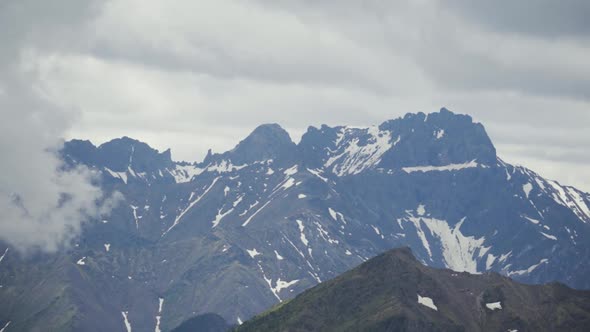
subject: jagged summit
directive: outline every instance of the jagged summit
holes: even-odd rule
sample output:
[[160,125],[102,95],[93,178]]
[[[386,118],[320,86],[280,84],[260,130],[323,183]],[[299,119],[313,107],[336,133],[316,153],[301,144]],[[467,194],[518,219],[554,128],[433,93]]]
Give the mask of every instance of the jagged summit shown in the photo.
[[451,112],[444,107],[438,112],[427,114],[407,115],[403,118],[387,121],[380,125],[380,129],[389,131],[399,138],[395,148],[383,155],[383,166],[394,167],[442,166],[454,164],[464,164],[473,161],[485,165],[491,165],[496,163],[496,151],[482,124],[473,122],[471,116],[456,114]]
[[61,151],[62,158],[64,158],[67,162],[69,158],[74,158],[78,162],[84,163],[88,165],[92,165],[97,163],[96,156],[96,147],[91,141],[87,140],[72,139],[72,140],[64,142],[64,145]]
[[462,114],[453,112],[445,107],[441,107],[439,111],[427,113],[425,112],[407,113],[403,116],[393,119],[387,120],[384,122],[388,122],[404,120],[410,121],[411,120],[419,122],[427,122],[432,121],[436,122],[441,120],[449,122],[452,121],[457,122],[457,121],[461,122],[465,125],[474,124],[480,124],[473,121],[473,119],[470,115],[466,114]]
[[[319,128],[310,126],[298,145],[294,143],[286,130],[276,123],[259,125],[230,151],[212,154],[210,150],[202,163],[198,164],[201,168],[224,163],[236,166],[271,160],[276,163],[287,164],[297,160],[310,168],[325,168],[338,176],[354,174],[370,169],[398,170],[415,167],[461,167],[459,165],[491,165],[497,162],[496,151],[483,126],[479,123],[474,123],[471,117],[467,115],[456,114],[442,107],[439,112],[429,113],[410,113],[396,119],[386,121],[379,125],[364,128],[345,126],[330,127],[324,124]],[[142,171],[168,168],[172,163],[169,150],[160,153],[143,142],[125,136],[110,141],[96,147],[89,141],[74,140],[67,142],[65,150],[73,155],[84,156],[83,160],[90,164],[103,165],[116,172],[125,171],[133,161],[132,155],[136,155],[136,171]]]
[[427,114],[422,113],[408,114],[397,119],[385,121],[381,125],[364,128],[343,126],[331,127],[324,125],[320,128],[310,127],[303,136],[299,146],[300,153],[304,156],[305,162],[312,167],[325,167],[338,176],[356,174],[368,169],[382,169],[390,171],[423,167],[459,167],[483,165],[492,165],[496,163],[496,151],[483,126],[473,122],[471,116],[454,114],[443,107],[439,112]]
[[157,149],[152,148],[148,144],[132,138],[125,136],[123,137],[114,139],[104,143],[96,147],[90,141],[76,140],[65,142],[62,154],[75,157],[78,161],[88,165],[99,167],[105,167],[114,172],[126,172],[129,168],[136,172],[152,172],[172,166],[171,151],[168,149],[160,153]]

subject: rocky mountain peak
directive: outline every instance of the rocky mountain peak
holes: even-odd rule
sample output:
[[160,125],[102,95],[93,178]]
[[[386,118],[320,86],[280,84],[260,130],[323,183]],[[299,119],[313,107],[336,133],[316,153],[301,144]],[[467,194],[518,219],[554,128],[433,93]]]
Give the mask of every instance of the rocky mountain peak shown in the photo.
[[138,140],[126,137],[115,139],[100,145],[97,150],[98,158],[99,162],[114,171],[119,172],[124,171],[130,168],[137,172],[143,172],[154,171],[158,169],[163,169],[172,165],[171,155],[169,149],[161,153],[147,144]]
[[129,168],[136,172],[152,172],[160,169],[164,169],[173,165],[170,148],[160,153],[158,150],[154,149],[147,144],[138,140],[125,136],[104,143],[97,147],[93,145],[90,141],[78,140],[72,140],[65,143],[62,152],[63,156],[68,156],[85,165],[97,167],[104,167],[116,172],[126,172]]
[[367,169],[381,169],[392,171],[418,167],[460,167],[456,165],[493,165],[496,161],[496,151],[483,126],[474,122],[470,116],[455,114],[443,107],[439,112],[427,114],[423,113],[408,114],[402,118],[386,121],[380,125],[363,128],[343,126],[331,127],[324,125],[320,128],[310,127],[302,138],[299,148],[307,164],[317,168],[324,167],[339,176],[356,174]]
[[92,144],[89,140],[84,140],[74,139],[69,141],[64,142],[64,145],[61,151],[63,158],[67,161],[72,158],[79,162],[81,161],[88,165],[92,165],[96,163],[96,151],[97,147]]
[[446,108],[442,108],[439,112],[427,114],[421,113],[409,114],[402,118],[387,121],[380,125],[380,129],[391,132],[396,143],[394,148],[383,155],[381,167],[394,168],[428,166],[441,166],[465,164],[473,161],[483,165],[492,165],[496,163],[496,151],[483,126],[479,123],[475,123],[470,116],[453,113]]
[[279,163],[293,160],[295,156],[296,145],[291,139],[287,131],[277,124],[263,124],[254,129],[254,131],[243,140],[239,142],[235,148],[223,154],[219,155],[221,159],[229,159],[234,165],[249,164],[259,161],[272,160]]

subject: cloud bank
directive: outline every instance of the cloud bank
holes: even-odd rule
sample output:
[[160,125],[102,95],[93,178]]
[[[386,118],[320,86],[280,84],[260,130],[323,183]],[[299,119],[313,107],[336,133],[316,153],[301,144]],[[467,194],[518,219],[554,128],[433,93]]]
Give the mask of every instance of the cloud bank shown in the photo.
[[[79,233],[84,222],[91,218],[96,218],[108,212],[115,200],[111,197],[105,197],[99,187],[94,184],[99,180],[91,170],[81,167],[66,169],[59,157],[58,152],[63,143],[63,137],[77,115],[76,111],[59,107],[49,101],[38,87],[38,70],[33,60],[38,52],[54,52],[56,47],[63,50],[71,36],[67,14],[80,18],[85,17],[90,7],[76,5],[77,1],[64,2],[63,5],[71,5],[69,13],[54,9],[35,1],[6,1],[0,4],[0,35],[3,45],[0,54],[0,107],[2,118],[0,122],[0,153],[2,160],[0,167],[0,239],[25,253],[37,250],[52,252],[68,246]],[[38,14],[40,19],[33,24],[29,21],[20,19],[22,14]],[[50,13],[46,18],[41,17],[41,13]],[[81,22],[70,22],[75,25]]]

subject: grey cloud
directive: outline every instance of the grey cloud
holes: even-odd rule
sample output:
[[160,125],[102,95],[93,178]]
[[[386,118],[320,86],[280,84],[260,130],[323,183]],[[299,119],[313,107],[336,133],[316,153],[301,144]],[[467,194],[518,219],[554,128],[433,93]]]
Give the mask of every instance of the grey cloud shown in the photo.
[[84,38],[81,38],[82,30],[86,28],[89,19],[100,13],[99,1],[95,0],[86,1],[66,0],[58,0],[49,2],[28,0],[5,0],[0,3],[0,36],[3,46],[0,50],[0,63],[16,62],[24,48],[33,46],[50,52],[77,49],[85,43]]
[[[354,40],[358,46],[371,49],[376,53],[386,51],[391,61],[384,60],[382,67],[387,72],[388,67],[402,59],[407,59],[406,66],[410,64],[422,69],[433,82],[441,89],[464,91],[486,91],[490,90],[515,91],[526,94],[572,98],[588,100],[590,88],[590,66],[586,60],[590,55],[589,26],[585,18],[589,6],[587,2],[523,1],[478,2],[457,0],[449,3],[444,1],[360,2],[333,2],[325,1],[313,2],[283,1],[273,2],[272,7],[293,13],[307,24],[320,27]],[[567,35],[558,34],[549,39],[514,33],[512,24],[503,24],[503,20],[519,22],[542,34],[544,30],[571,32]],[[387,85],[395,75],[394,69],[393,74],[374,78],[386,80],[379,85]],[[496,29],[490,29],[488,20],[500,20]],[[574,24],[577,28],[565,29],[566,24]],[[527,25],[527,21],[537,22]]]
[[[547,147],[532,144],[528,145],[519,145],[518,152],[521,157],[527,158],[527,157],[555,162],[562,162],[566,159],[570,164],[587,165],[590,161],[585,148],[575,147],[577,148],[551,147]],[[506,145],[500,144],[498,146],[504,146]]]
[[565,0],[561,1],[543,0],[514,1],[508,0],[490,1],[452,0],[445,2],[450,9],[458,13],[465,18],[477,24],[481,24],[494,31],[525,34],[543,38],[576,37],[588,38],[590,34],[590,25],[587,20],[590,15],[590,2],[583,0]]
[[[62,137],[76,116],[76,112],[58,107],[48,102],[38,90],[38,74],[33,61],[39,52],[63,52],[66,46],[77,42],[72,31],[87,18],[86,14],[91,12],[88,1],[82,8],[79,1],[60,1],[49,3],[40,3],[32,1],[5,1],[0,4],[0,35],[3,45],[0,55],[0,108],[3,118],[0,124],[0,152],[3,157],[0,170],[0,238],[23,252],[29,252],[33,250],[54,251],[68,245],[80,231],[82,223],[89,218],[96,218],[107,212],[118,197],[105,197],[99,188],[91,183],[98,176],[82,166],[65,172],[57,153],[62,143]],[[76,22],[69,22],[70,16],[81,20]]]
[[[119,2],[106,10],[104,17],[97,21],[97,34],[93,53],[96,57],[110,61],[120,61],[160,68],[167,71],[192,72],[228,80],[243,79],[281,84],[307,84],[333,86],[341,85],[359,89],[366,89],[379,93],[392,92],[391,86],[384,81],[388,73],[393,74],[392,68],[380,66],[380,55],[365,49],[339,32],[316,25],[311,26],[302,22],[292,13],[270,9],[254,2],[217,1],[214,6],[206,5],[196,6],[190,2],[173,3],[157,6],[152,10],[147,6],[135,12],[136,18],[128,21],[120,20],[119,13],[131,10],[134,6],[133,2]],[[156,10],[165,19],[149,20]],[[168,25],[168,19],[179,20],[179,25]],[[180,14],[187,11],[193,13],[189,16]],[[216,17],[214,23],[209,17]],[[224,25],[228,29],[219,29]]]
[[[557,164],[568,170],[578,170],[584,159],[585,142],[590,141],[588,92],[590,87],[589,43],[578,15],[586,7],[563,6],[552,11],[559,14],[543,27],[537,26],[547,19],[549,10],[541,4],[525,14],[515,4],[490,2],[491,6],[461,1],[329,1],[259,0],[239,1],[221,0],[216,2],[112,0],[83,13],[74,23],[57,13],[51,14],[71,28],[64,41],[45,43],[31,38],[23,45],[38,51],[30,63],[39,67],[36,87],[56,105],[80,109],[72,126],[65,129],[68,137],[89,138],[97,142],[124,135],[134,136],[162,149],[171,147],[175,159],[201,159],[209,146],[216,151],[228,150],[260,123],[276,122],[299,134],[309,125],[331,124],[369,125],[416,111],[431,112],[445,105],[455,112],[471,114],[485,124],[501,155],[547,172],[547,176],[561,178]],[[578,179],[569,175],[567,181],[581,185],[588,184],[586,172]],[[14,13],[20,22],[33,19],[22,13]],[[534,144],[547,146],[547,154]]]
[[[590,66],[587,65],[578,72],[568,72],[563,64],[567,64],[570,59],[562,57],[561,62],[534,65],[535,59],[531,58],[528,64],[515,64],[493,57],[495,47],[486,52],[476,52],[464,49],[453,40],[444,38],[437,38],[436,51],[432,53],[432,44],[417,54],[421,64],[442,89],[453,89],[461,91],[479,90],[484,91],[492,90],[507,91],[514,91],[525,94],[573,98],[584,100],[589,100],[590,82]],[[526,51],[524,46],[516,45],[510,52],[532,53]],[[590,56],[590,49],[579,55],[581,59]],[[461,35],[454,38],[461,39]]]

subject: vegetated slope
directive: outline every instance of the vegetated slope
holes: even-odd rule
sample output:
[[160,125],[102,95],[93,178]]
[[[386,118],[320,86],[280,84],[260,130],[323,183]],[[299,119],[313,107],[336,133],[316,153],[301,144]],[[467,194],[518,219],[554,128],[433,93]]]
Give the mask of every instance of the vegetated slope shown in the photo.
[[294,299],[241,325],[236,332],[261,331],[487,331],[586,331],[590,325],[590,291],[573,290],[562,284],[530,285],[521,284],[495,273],[475,275],[431,268],[423,265],[416,260],[408,247],[389,251],[370,260],[334,279],[323,283],[299,295]]

